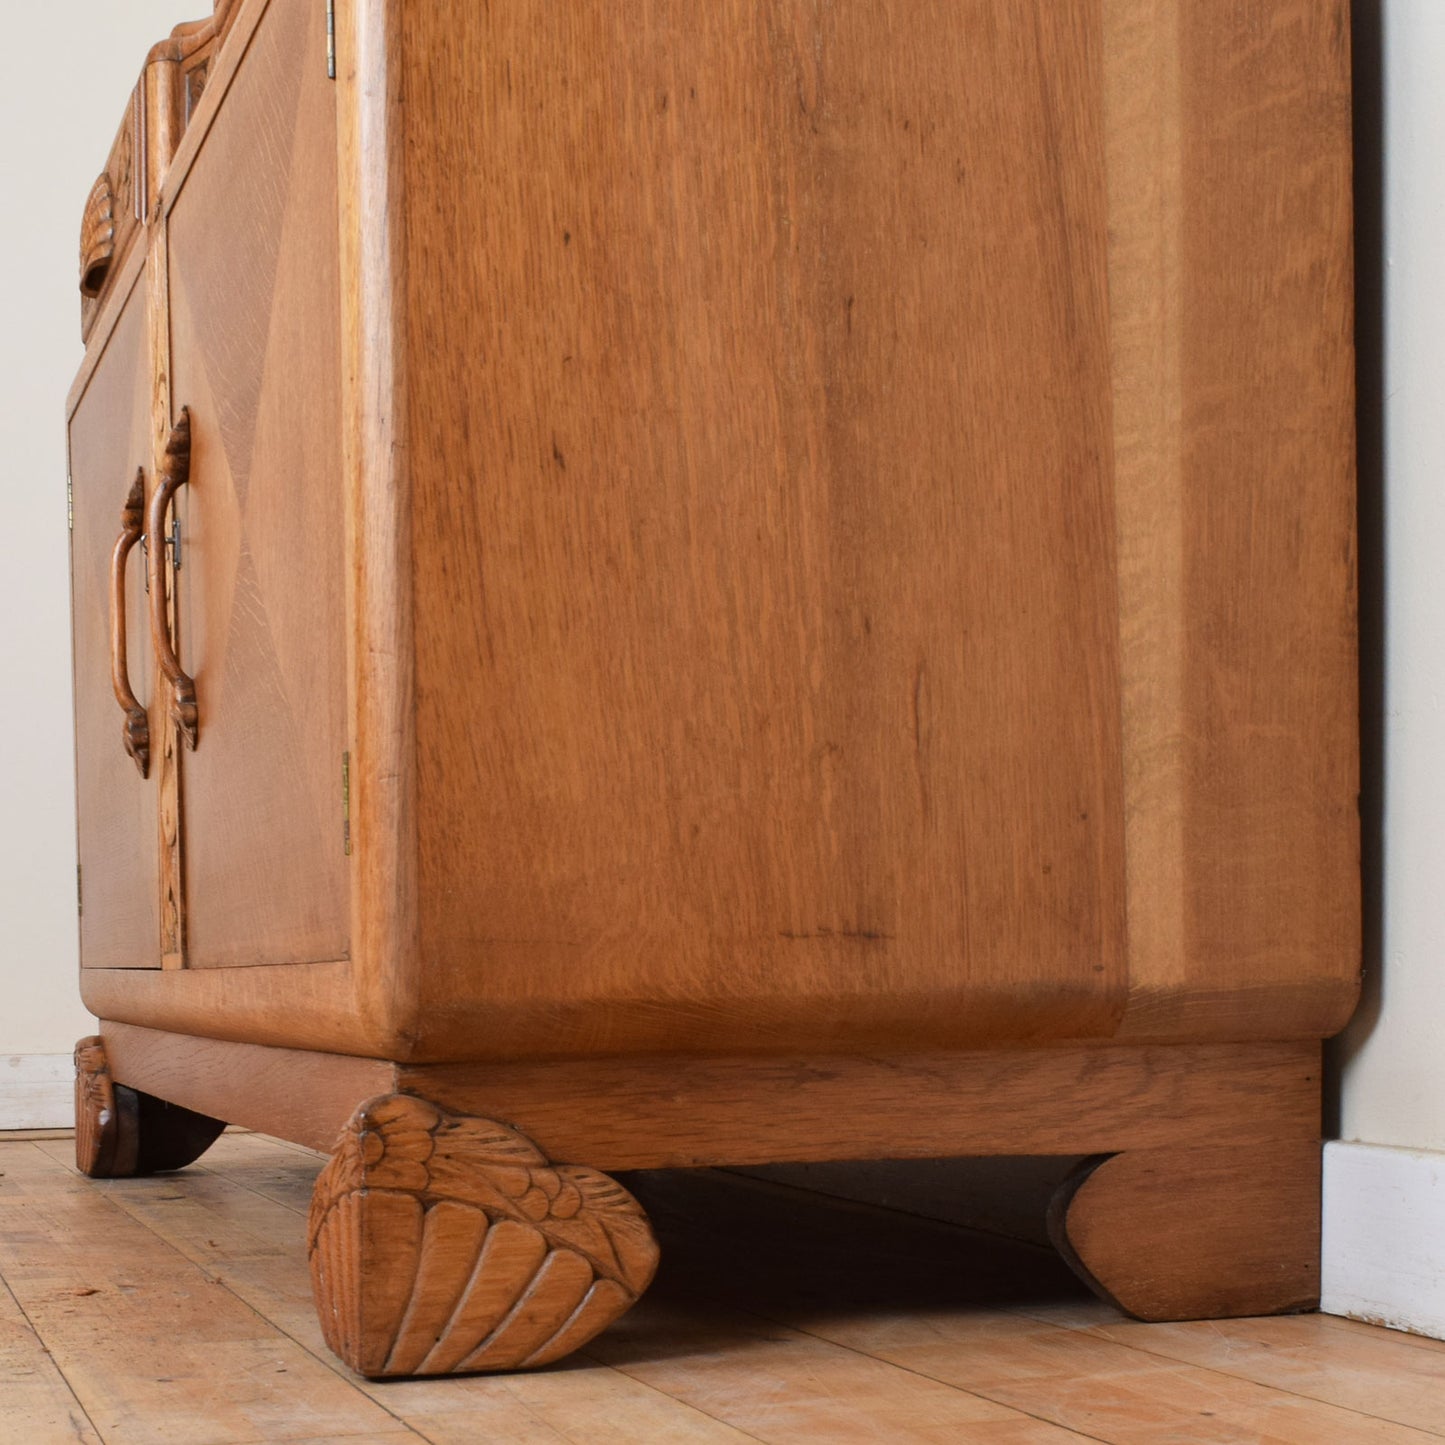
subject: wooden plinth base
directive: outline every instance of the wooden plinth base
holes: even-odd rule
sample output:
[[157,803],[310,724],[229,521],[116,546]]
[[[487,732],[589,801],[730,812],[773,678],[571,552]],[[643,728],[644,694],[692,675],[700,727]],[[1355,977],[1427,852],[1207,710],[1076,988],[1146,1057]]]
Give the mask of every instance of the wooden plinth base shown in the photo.
[[104,1024],[105,1050],[116,1082],[194,1112],[333,1151],[317,1186],[309,1237],[318,1309],[331,1346],[362,1374],[379,1375],[527,1368],[559,1358],[624,1312],[650,1279],[657,1253],[642,1209],[599,1170],[1002,1154],[1089,1154],[1097,1156],[1062,1188],[1052,1211],[1051,1231],[1064,1256],[1095,1289],[1142,1319],[1172,1319],[1283,1312],[1312,1306],[1319,1290],[1319,1044],[1082,1047],[886,1057],[595,1059],[525,1063],[413,1065],[179,1036],[120,1024]]

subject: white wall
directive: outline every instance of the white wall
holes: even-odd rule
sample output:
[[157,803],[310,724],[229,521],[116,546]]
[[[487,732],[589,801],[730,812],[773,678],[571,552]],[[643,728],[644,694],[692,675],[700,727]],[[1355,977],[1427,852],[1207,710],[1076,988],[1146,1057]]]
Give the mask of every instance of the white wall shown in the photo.
[[1361,396],[1362,667],[1365,699],[1366,989],[1361,1011],[1333,1052],[1340,1082],[1339,1141],[1325,1149],[1323,1308],[1445,1338],[1445,764],[1445,264],[1445,5],[1438,0],[1357,0],[1355,11]]
[[148,47],[207,6],[171,0],[66,0],[39,6],[8,0],[0,26],[0,190],[5,199],[0,235],[0,273],[7,279],[0,342],[0,466],[4,475],[6,544],[0,570],[0,609],[6,642],[0,657],[0,1056],[67,1053],[90,1025],[78,999],[65,477],[64,399],[81,358],[77,286],[79,219],[89,189],[102,167]]
[[1383,740],[1381,878],[1377,928],[1365,955],[1374,972],[1365,1008],[1342,1042],[1341,1134],[1346,1140],[1445,1151],[1445,85],[1445,5],[1438,0],[1386,0],[1378,6],[1383,140],[1380,191],[1383,319],[1379,329],[1379,415],[1363,425],[1362,483],[1384,486],[1380,522],[1383,542]]

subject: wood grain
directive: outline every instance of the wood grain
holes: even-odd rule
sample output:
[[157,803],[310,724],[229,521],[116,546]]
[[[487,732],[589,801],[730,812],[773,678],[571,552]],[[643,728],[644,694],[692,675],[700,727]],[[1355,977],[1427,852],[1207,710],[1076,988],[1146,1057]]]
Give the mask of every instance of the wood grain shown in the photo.
[[[1392,1336],[1403,1350],[1431,1350],[1415,1367],[1395,1356],[1400,1373],[1370,1396],[1341,1400],[1343,1380],[1333,1367],[1343,1352],[1321,1347],[1318,1367],[1309,1369],[1314,1340],[1346,1325],[1320,1316],[1168,1327],[1124,1323],[1113,1306],[1072,1295],[1041,1259],[994,1236],[971,1235],[871,1210],[852,1212],[793,1191],[760,1191],[748,1182],[708,1172],[671,1176],[664,1206],[646,1181],[638,1185],[661,1236],[675,1294],[661,1280],[655,1292],[682,1305],[672,1329],[687,1328],[690,1303],[704,1299],[805,1331],[811,1339],[839,1346],[1093,1439],[1139,1445],[1175,1440],[1206,1445],[1245,1441],[1418,1444],[1434,1413],[1422,1397],[1445,1369],[1435,1343]],[[770,1402],[784,1419],[807,1395],[801,1382],[769,1399],[746,1351],[647,1352],[647,1301],[606,1342],[595,1351],[641,1380],[690,1400],[717,1400],[728,1418],[754,1422],[768,1435]],[[1295,1343],[1295,1369],[1280,1368],[1242,1349],[1231,1369],[1230,1334],[1262,1326],[1277,1329],[1276,1343]],[[1173,1346],[1175,1330],[1199,1329],[1197,1348],[1187,1356]],[[744,1272],[736,1261],[755,1252],[763,1258]],[[887,1226],[887,1248],[875,1248],[876,1232]],[[1114,1337],[1132,1332],[1129,1347]],[[1217,1329],[1217,1347],[1204,1345]]]
[[[187,925],[184,880],[184,826],[180,733],[169,707],[158,706],[159,765],[157,772],[157,818],[159,873],[159,951],[162,968],[170,972],[184,967],[186,959]],[[167,281],[170,230],[161,217],[149,233],[146,275],[150,381],[150,441],[157,479],[173,429],[171,343]],[[163,543],[159,547],[167,603],[162,621],[173,648],[186,648],[177,600],[179,591],[175,552]],[[158,700],[172,695],[170,680],[161,676],[158,660],[155,693]]]
[[[138,472],[150,467],[150,388],[146,338],[146,295],[133,270],[126,278],[133,288],[117,298],[115,320],[97,340],[98,354],[73,407],[68,440],[72,488],[71,579],[81,960],[84,969],[150,968],[159,964],[155,786],[139,774],[117,739],[112,670],[113,559],[119,507]],[[156,695],[151,676],[153,665],[139,552],[127,557],[124,628],[128,641],[129,678],[140,708],[148,708]],[[154,760],[164,709],[147,725]]]
[[[861,1445],[874,1440],[956,1441],[979,1445],[1059,1445],[1079,1438],[975,1394],[919,1377],[904,1391],[892,1366],[813,1334],[813,1321],[801,1318],[797,1329],[717,1306],[703,1316],[678,1297],[634,1324],[629,1317],[588,1351],[599,1361],[662,1394],[704,1408],[746,1431],[753,1439],[783,1441],[825,1440],[838,1445]],[[745,1235],[739,1241],[746,1250],[758,1241]],[[844,1272],[852,1266],[840,1257],[834,1266]],[[659,1350],[653,1341],[671,1339],[671,1346]]]
[[82,999],[94,1015],[151,1028],[239,1042],[264,1039],[278,1046],[385,1059],[391,1055],[395,1037],[373,1022],[352,960],[334,960],[308,964],[261,965],[238,969],[175,969],[149,983],[135,981],[148,976],[86,969],[81,978]]
[[1277,1314],[1317,1308],[1320,1288],[1320,1143],[1316,1137],[1208,1148],[1173,1147],[1129,1151],[1087,1166],[1061,1187],[1050,1216],[1051,1233],[1061,1254],[1102,1296],[1137,1318],[1158,1321]]
[[1234,1036],[1258,1017],[1259,990],[1270,990],[1269,1023],[1278,1035],[1336,1032],[1355,1005],[1360,965],[1355,580],[1349,30],[1345,0],[1288,0],[1263,15],[1249,0],[1108,0],[1103,9],[1115,503],[1118,521],[1131,987],[1124,1036]]
[[348,697],[352,829],[356,845],[350,921],[358,1028],[388,1057],[406,1057],[417,1045],[421,985],[418,860],[420,827],[416,795],[415,609],[410,580],[413,508],[407,425],[408,345],[405,321],[405,118],[399,8],[387,0],[343,0],[336,6],[340,282],[341,286],[344,509],[348,566],[346,570]]
[[[323,1144],[364,1098],[393,1093],[519,1128],[550,1158],[589,1168],[1024,1152],[1113,1154],[1061,1207],[1062,1235],[1081,1268],[1140,1313],[1285,1307],[1307,1300],[1320,1036],[1343,1022],[1358,981],[1346,5],[1136,0],[824,8],[646,0],[638,12],[341,0],[337,82],[325,79],[325,6],[251,0],[177,31],[150,59],[133,189],[147,241],[108,270],[72,417],[82,857],[142,837],[103,877],[81,944],[120,1088]],[[153,525],[154,600],[205,705],[205,747],[182,768],[175,727],[151,717],[156,793],[142,800],[92,758],[93,597],[114,540],[115,487],[157,472],[183,403],[195,429],[179,573]],[[488,1248],[474,1216],[386,1190],[341,1190],[326,1217],[342,1347],[370,1368],[417,1367],[462,1263]],[[384,1359],[366,1353],[380,1307],[399,1309]],[[1204,1215],[1185,1249],[1176,1193],[1187,1184]],[[355,1283],[375,1251],[417,1265]]]
[[6,1425],[17,1437],[35,1445],[102,1445],[102,1440],[62,1374],[8,1288],[0,1284],[0,1377],[6,1381]]
[[734,1046],[777,1018],[794,1043],[826,1048],[908,996],[912,1015],[948,1019],[955,1043],[1108,1035],[1126,996],[1118,668],[1110,475],[1106,205],[1097,6],[922,4],[900,20],[872,11],[658,2],[639,25],[602,10],[402,8],[408,458],[413,496],[423,1037],[550,1051],[639,1047],[609,1005],[641,999],[677,1010],[685,1039]]
[[146,125],[148,168],[146,180],[146,215],[159,213],[161,191],[185,131],[201,99],[222,38],[222,18],[219,12],[206,19],[177,25],[169,37],[153,46],[148,56],[145,73]]
[[[161,981],[88,971],[82,981],[83,998],[94,1015],[128,1023],[211,1038],[363,1055],[412,1063],[442,1062],[487,1051],[499,1063],[510,1059],[515,1047],[507,1036],[485,1051],[444,1019],[423,1039],[399,1029],[418,996],[407,987],[405,969],[364,969],[353,958],[302,965],[261,965],[241,970],[200,970]],[[667,1056],[671,1048],[704,1055],[726,1043],[739,1059],[788,1056],[794,1039],[824,1033],[831,1053],[862,1052],[900,1053],[953,1049],[956,1033],[938,998],[904,996],[877,1010],[871,1022],[841,1005],[823,1021],[806,1017],[803,1007],[772,1006],[745,1038],[735,1040],[709,1029],[710,1011],[681,1005],[643,1009],[623,1002],[589,1011],[583,1002],[549,1010],[542,1004],[505,1015],[536,1029],[551,1021],[559,1055],[570,1041],[585,1049],[598,1022],[637,1053]],[[1273,1018],[1288,1015],[1300,998],[1296,985],[1247,992],[1252,1017],[1227,1032],[1232,1043],[1276,1043]],[[1201,1042],[1210,1042],[1208,1029],[1200,1028]],[[381,914],[371,901],[357,905]]]
[[[581,1059],[514,1065],[400,1066],[336,1055],[184,1037],[109,1021],[103,1027],[116,1076],[134,1087],[213,1114],[229,1099],[232,1120],[317,1148],[328,1148],[359,1100],[379,1092],[416,1093],[453,1112],[499,1118],[519,1127],[553,1159],[611,1170],[853,1158],[923,1158],[978,1154],[1069,1154],[1166,1147],[1172,1143],[1220,1147],[1233,1141],[1318,1138],[1319,1045],[1101,1047],[857,1057]],[[244,1091],[227,1083],[246,1078]]]
[[[1363,1445],[1423,1445],[1440,1431],[1445,1344],[1318,1315],[1166,1327],[1125,1322],[1112,1307],[1078,1293],[1062,1268],[1027,1248],[885,1211],[848,1207],[794,1190],[767,1190],[710,1170],[670,1175],[654,1219],[665,1240],[665,1272],[637,1307],[570,1366],[527,1375],[370,1383],[320,1365],[328,1356],[312,1314],[305,1258],[306,1199],[322,1160],[252,1134],[221,1139],[202,1168],[161,1181],[95,1186],[72,1175],[65,1141],[0,1146],[0,1269],[28,1305],[57,1389],[67,1380],[116,1439],[222,1439],[252,1445],[277,1440],[418,1438],[463,1445],[483,1440],[631,1445],[639,1439],[692,1442],[825,1440],[850,1445],[1101,1440],[1130,1445],[1257,1440]],[[176,1333],[175,1301],[203,1300],[233,1333],[260,1320],[268,1348]],[[171,1341],[163,1372],[136,1341]],[[23,1374],[11,1380],[6,1405],[32,1398]],[[124,1320],[124,1339],[101,1328],[112,1304]],[[83,1191],[105,1208],[77,1208]],[[0,1288],[0,1342],[7,1313]],[[25,1246],[4,1248],[23,1229]]]
[[[1137,1322],[1103,1319],[1090,1326],[1091,1332],[1114,1343],[1142,1347],[1154,1356],[1222,1373],[1436,1433],[1445,1431],[1445,1396],[1437,1378],[1445,1371],[1445,1346],[1422,1336],[1383,1331],[1325,1314],[1308,1318],[1250,1319],[1149,1327]],[[1395,1351],[1396,1344],[1424,1351],[1410,1371]]]
[[1001,1154],[1072,1154],[1193,1142],[1223,1145],[1242,1138],[1318,1140],[1319,1048],[1307,1044],[1274,1046],[1085,1047],[858,1057],[582,1059],[532,1064],[405,1066],[398,1070],[399,1088],[422,1091],[448,1108],[489,1112],[518,1125],[553,1158],[586,1162],[608,1170],[860,1158],[925,1158]]
[[[794,10],[772,26],[737,4],[683,26],[674,0],[654,0],[647,22],[343,2],[338,82],[325,81],[318,6],[239,6],[159,190],[151,244],[157,416],[171,422],[171,362],[189,368],[214,478],[185,513],[197,569],[182,579],[185,642],[218,689],[229,754],[186,779],[161,746],[162,956],[170,964],[355,963],[352,998],[298,1020],[280,983],[177,990],[164,1021],[422,1061],[637,1052],[842,1053],[1122,1036],[1138,1040],[1311,1038],[1337,1026],[1356,991],[1348,337],[1347,83],[1338,7],[1289,2],[1264,30],[1248,11],[1109,0],[1070,9],[969,4],[895,24]],[[1278,353],[1298,358],[1286,427],[1262,407]],[[339,799],[343,755],[352,776],[351,866]],[[216,999],[245,994],[245,1024],[215,1020]],[[190,939],[184,870],[210,920]]]
[[[0,1271],[105,1442],[212,1441],[238,1445],[365,1437],[395,1424],[384,1408],[351,1390],[338,1374],[195,1269],[166,1242],[111,1203],[109,1195],[33,1144],[6,1151],[0,1190]],[[105,1190],[136,1190],[179,1197],[178,1179],[112,1183]],[[304,1261],[298,1247],[296,1269],[304,1276]]]
[[342,755],[346,748],[343,529],[336,494],[340,481],[339,324],[336,240],[335,98],[323,70],[325,7],[285,4],[272,6],[258,26],[220,112],[168,212],[173,401],[190,408],[194,474],[186,506],[180,604],[188,665],[206,707],[204,755],[186,772],[185,863],[188,878],[202,881],[187,899],[188,967],[305,963],[346,957],[348,949],[348,882],[342,818]]
[[[676,1281],[664,1300],[650,1293],[614,1330],[616,1367],[580,1357],[566,1368],[510,1377],[456,1377],[443,1381],[352,1383],[430,1441],[467,1445],[483,1440],[556,1442],[561,1438],[616,1445],[655,1439],[689,1445],[755,1439],[784,1441],[811,1438],[934,1442],[948,1440],[1051,1442],[1074,1438],[1056,1427],[1037,1427],[1014,1412],[765,1320],[711,1305]],[[179,1177],[165,1202],[131,1190],[110,1200],[180,1251],[203,1278],[215,1279],[273,1325],[317,1353],[324,1349],[312,1315],[304,1261],[305,1202],[296,1213],[279,1200],[307,1193],[319,1162],[256,1135],[229,1135],[213,1151],[207,1172]],[[766,1241],[728,1208],[732,1191],[714,1176],[690,1196],[690,1224],[671,1228],[671,1244],[692,1257],[716,1241],[711,1222],[723,1222],[744,1255],[755,1258]],[[816,1264],[831,1211],[796,1195],[770,1222],[775,1239],[785,1218],[795,1221],[788,1242],[812,1246],[793,1252]],[[881,1229],[896,1274],[901,1253],[922,1260],[923,1246],[913,1247],[896,1225],[882,1218],[856,1222],[851,1241],[855,1250],[865,1223],[875,1241]],[[733,1282],[762,1287],[752,1302],[763,1302],[766,1269],[733,1269]]]
[[354,1369],[372,1378],[531,1368],[554,1362],[580,1347],[629,1309],[653,1278],[658,1251],[643,1211],[620,1185],[591,1169],[553,1167],[528,1139],[506,1125],[438,1110],[423,1099],[393,1095],[374,1098],[358,1108],[317,1181],[308,1226],[308,1250],[317,1309],[328,1345]]
[[239,71],[254,34],[271,0],[227,0],[226,4],[217,6],[214,18],[221,35],[221,44],[213,51],[206,69],[204,86],[178,142],[166,175],[162,178],[157,206],[159,212],[168,213],[206,139],[232,83]]
[[224,46],[242,7],[241,0],[213,0],[213,21],[218,41],[218,46]]
[[[93,1186],[68,1168],[69,1140],[0,1146],[0,1270],[31,1309],[33,1325],[14,1314],[22,1369],[8,1380],[7,1407],[35,1399],[42,1370],[60,1391],[70,1378],[85,1407],[113,1426],[107,1439],[222,1439],[234,1442],[397,1438],[460,1445],[484,1441],[626,1445],[653,1439],[703,1445],[744,1440],[940,1445],[957,1441],[1041,1445],[1087,1439],[1139,1444],[1257,1440],[1364,1445],[1424,1445],[1441,1431],[1445,1344],[1322,1316],[1163,1326],[1129,1323],[1032,1250],[881,1210],[858,1210],[797,1191],[767,1191],[710,1170],[671,1176],[670,1202],[653,1216],[665,1239],[665,1272],[635,1309],[571,1366],[526,1375],[370,1383],[332,1369],[311,1309],[305,1257],[306,1201],[323,1160],[253,1134],[228,1134],[201,1168],[164,1180]],[[219,1345],[176,1329],[175,1299],[206,1302],[233,1332],[260,1320],[260,1343]],[[54,1414],[39,1396],[37,1424],[56,1421],[56,1440],[73,1441],[62,1396]],[[164,1371],[137,1341],[169,1342]],[[123,1338],[103,1327],[112,1303],[125,1324]],[[0,1286],[0,1348],[10,1318]],[[77,1209],[79,1191],[105,1207]]]
[[[131,315],[141,314],[147,342],[137,368],[137,380],[148,388],[150,438],[138,455],[138,466],[161,468],[172,421],[167,227],[157,205],[171,160],[197,102],[217,46],[236,19],[237,5],[219,5],[212,21],[183,26],[150,53],[96,194],[108,194],[110,239],[101,236],[97,216],[88,211],[82,247],[83,289],[93,293],[82,306],[83,331],[92,341],[68,406],[74,434],[89,384],[117,328],[116,308],[122,297]],[[180,769],[174,727],[168,719],[149,732],[158,741],[155,796],[146,795],[140,811],[156,816],[158,882],[143,881],[119,911],[120,938],[89,949],[91,966],[181,968],[186,960],[186,925],[183,883],[184,848]],[[143,944],[123,928],[128,909],[156,908],[155,940]],[[162,548],[167,597],[166,637],[181,645],[172,574],[175,560]],[[89,715],[88,697],[77,691],[78,773],[84,775],[89,764],[85,716]],[[147,864],[152,856],[144,825],[127,842]],[[75,592],[77,669],[82,655],[79,619],[83,598]],[[91,842],[82,821],[81,872]],[[93,548],[83,535],[84,565],[88,566]],[[109,898],[102,894],[103,917],[110,918]],[[95,268],[100,251],[105,250],[103,275]],[[128,245],[137,233],[145,236],[145,245]],[[135,737],[139,724],[133,718],[127,737]],[[145,280],[138,293],[133,289],[143,269]]]
[[[315,1356],[331,1361],[315,1318],[305,1255],[306,1216],[314,1178],[325,1160],[301,1156],[288,1147],[255,1135],[231,1134],[218,1143],[206,1168],[176,1179],[172,1194],[184,1196],[163,1201],[133,1190],[109,1199],[191,1262],[199,1279],[213,1280]],[[635,1445],[639,1439],[659,1439],[683,1445],[711,1445],[748,1439],[707,1416],[608,1369],[580,1361],[573,1367],[505,1380],[488,1377],[451,1377],[443,1382],[373,1383],[347,1374],[348,1383],[360,1400],[370,1397],[393,1416],[405,1439],[419,1438],[406,1430],[409,1423],[429,1441],[533,1441],[553,1445],[568,1437],[597,1445]]]
[[361,1101],[394,1089],[394,1068],[382,1061],[177,1036],[109,1021],[103,1026],[106,1046],[115,1075],[131,1087],[245,1127],[256,1128],[320,1150],[330,1150]]
[[105,305],[99,309],[86,344],[85,353],[67,394],[65,409],[67,421],[72,419],[104,354],[138,280],[145,271],[146,257],[145,247],[131,247],[126,256],[114,269]]

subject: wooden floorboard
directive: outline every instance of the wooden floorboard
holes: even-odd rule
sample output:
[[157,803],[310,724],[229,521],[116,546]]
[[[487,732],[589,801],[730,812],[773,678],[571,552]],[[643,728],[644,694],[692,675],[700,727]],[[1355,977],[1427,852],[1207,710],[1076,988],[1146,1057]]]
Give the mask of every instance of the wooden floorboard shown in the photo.
[[659,1228],[665,1263],[656,1286],[639,1308],[570,1363],[538,1374],[376,1384],[356,1379],[325,1350],[311,1306],[303,1249],[304,1215],[321,1156],[253,1134],[229,1133],[191,1170],[147,1180],[87,1181],[73,1172],[69,1139],[0,1139],[0,1444],[235,1445],[426,1441],[434,1445],[633,1445],[638,1442],[864,1445],[1043,1445],[1088,1439],[1130,1445],[1254,1442],[1270,1445],[1384,1445],[1445,1439],[1445,1345],[1324,1316],[1152,1326],[1130,1322],[1083,1291],[1050,1253],[956,1228],[718,1173],[631,1176]]
[[100,1439],[84,1410],[8,1287],[0,1287],[0,1405],[3,1409],[4,1425],[15,1437],[45,1445],[62,1442],[83,1442],[87,1445],[97,1445]]

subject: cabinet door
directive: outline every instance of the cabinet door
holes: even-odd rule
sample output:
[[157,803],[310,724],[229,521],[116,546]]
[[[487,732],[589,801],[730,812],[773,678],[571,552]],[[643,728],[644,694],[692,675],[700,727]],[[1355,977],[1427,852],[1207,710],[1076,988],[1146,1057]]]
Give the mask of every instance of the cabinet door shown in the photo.
[[[71,546],[78,843],[81,896],[80,943],[82,966],[94,968],[159,967],[158,825],[154,758],[147,758],[147,777],[125,748],[126,715],[116,696],[114,642],[123,638],[126,654],[123,672],[139,708],[149,710],[152,693],[152,658],[146,602],[142,545],[134,541],[119,570],[124,582],[124,609],[113,607],[117,551],[133,490],[150,468],[150,395],[144,288],[140,283],[128,298],[70,421],[69,436],[73,518]],[[145,719],[153,753],[158,753],[160,710]],[[132,507],[133,532],[139,529],[141,513]],[[141,729],[131,733],[138,745]]]
[[173,408],[191,409],[192,468],[183,503],[183,562],[179,577],[181,657],[196,682],[200,717],[198,750],[184,761],[183,819],[188,967],[330,961],[347,955],[349,930],[343,804],[345,705],[343,510],[341,505],[335,88],[325,73],[325,6],[271,0],[168,219]]

